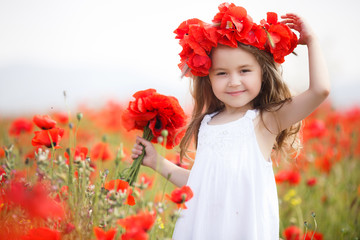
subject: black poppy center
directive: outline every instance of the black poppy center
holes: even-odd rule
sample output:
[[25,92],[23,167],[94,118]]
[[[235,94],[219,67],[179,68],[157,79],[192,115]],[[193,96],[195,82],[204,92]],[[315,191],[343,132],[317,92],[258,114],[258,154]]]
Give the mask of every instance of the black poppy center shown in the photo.
[[162,128],[162,123],[159,118],[156,118],[155,126],[155,130],[161,130]]

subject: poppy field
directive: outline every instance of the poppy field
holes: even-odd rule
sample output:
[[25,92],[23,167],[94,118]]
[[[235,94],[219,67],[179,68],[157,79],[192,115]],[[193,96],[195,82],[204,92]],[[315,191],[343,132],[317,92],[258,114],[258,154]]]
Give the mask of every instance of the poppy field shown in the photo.
[[[53,110],[49,112],[11,118],[0,116],[0,239],[123,239],[171,239],[176,220],[182,216],[178,209],[186,207],[186,203],[193,195],[188,187],[178,188],[149,168],[142,166],[134,184],[130,185],[123,177],[132,164],[131,151],[137,135],[142,135],[142,131],[125,128],[122,116],[127,107],[127,103],[109,101],[100,108],[94,109],[87,106],[79,106],[76,111],[57,112]],[[334,109],[330,103],[325,103],[304,121],[302,127],[302,148],[300,154],[286,160],[273,158],[273,163],[279,198],[280,220],[280,235],[282,239],[360,239],[360,107],[356,106],[345,109]],[[177,147],[171,149],[167,148],[167,134],[160,134],[156,139],[155,147],[159,153],[180,166],[191,169],[193,159],[180,160]]]

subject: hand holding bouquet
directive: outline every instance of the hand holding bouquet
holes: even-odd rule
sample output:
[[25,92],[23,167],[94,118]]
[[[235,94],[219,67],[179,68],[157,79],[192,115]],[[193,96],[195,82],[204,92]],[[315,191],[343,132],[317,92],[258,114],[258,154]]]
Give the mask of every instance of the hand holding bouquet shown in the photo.
[[[137,92],[132,96],[136,99],[134,101],[130,101],[128,107],[124,112],[122,116],[123,126],[129,131],[135,129],[143,130],[143,138],[154,143],[158,143],[158,138],[163,136],[161,134],[165,129],[168,134],[166,140],[166,148],[171,149],[179,143],[184,134],[184,127],[186,123],[186,119],[185,114],[178,101],[175,97],[162,95],[158,93],[153,89],[148,89],[146,90]],[[131,185],[135,182],[143,159],[145,155],[145,149],[137,159],[135,159],[131,167],[125,173],[125,180]]]

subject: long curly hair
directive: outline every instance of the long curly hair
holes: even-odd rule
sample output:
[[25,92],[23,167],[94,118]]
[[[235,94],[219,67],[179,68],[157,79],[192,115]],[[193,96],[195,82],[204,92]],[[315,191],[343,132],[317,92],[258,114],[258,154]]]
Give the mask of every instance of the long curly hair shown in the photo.
[[[274,112],[281,108],[284,104],[292,100],[291,92],[285,82],[283,82],[281,65],[277,64],[270,53],[260,50],[255,47],[239,43],[239,47],[248,52],[253,54],[261,67],[262,73],[262,82],[260,91],[257,97],[252,102],[254,109],[258,109],[260,113],[261,121],[263,121],[263,112],[266,111]],[[198,134],[201,122],[205,115],[218,111],[221,111],[225,106],[213,93],[210,81],[209,76],[202,77],[194,76],[190,78],[190,91],[193,98],[194,105],[190,121],[188,125],[184,136],[180,144],[180,159],[186,156],[192,140],[197,148]],[[284,130],[279,133],[278,134],[273,148],[275,153],[285,156],[290,153],[298,153],[300,148],[299,133],[301,126],[301,121]]]

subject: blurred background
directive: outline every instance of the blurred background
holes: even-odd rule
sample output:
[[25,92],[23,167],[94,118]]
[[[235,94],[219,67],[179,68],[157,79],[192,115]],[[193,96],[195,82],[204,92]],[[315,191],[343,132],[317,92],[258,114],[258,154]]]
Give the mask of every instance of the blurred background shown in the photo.
[[[43,114],[53,111],[64,111],[68,107],[74,109],[83,104],[93,108],[100,107],[109,100],[127,102],[135,91],[154,87],[160,93],[177,97],[184,108],[191,106],[191,99],[188,90],[188,79],[180,77],[180,71],[177,66],[180,60],[178,55],[181,50],[173,32],[181,22],[190,18],[198,18],[209,23],[218,11],[217,6],[224,1],[208,0],[188,0],[176,1],[156,0],[150,1],[144,0],[134,1],[112,0],[101,1],[89,0],[64,0],[60,1],[42,0],[0,0],[0,116],[14,116],[28,114]],[[360,68],[358,58],[360,54],[360,34],[359,1],[355,0],[332,1],[326,0],[256,0],[234,1],[236,5],[244,6],[257,24],[266,17],[266,12],[273,11],[280,15],[289,12],[296,12],[303,16],[311,23],[319,38],[328,64],[332,86],[332,91],[329,99],[336,108],[347,108],[360,103]],[[307,52],[305,46],[298,46],[296,50],[298,56],[291,55],[287,57],[283,67],[285,80],[295,92],[303,91],[308,85],[308,71]],[[63,93],[65,90],[67,96],[65,104]]]

